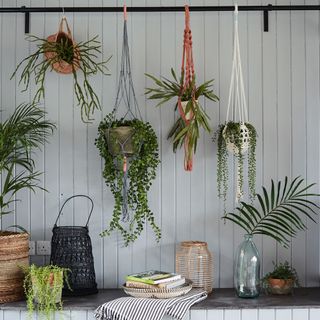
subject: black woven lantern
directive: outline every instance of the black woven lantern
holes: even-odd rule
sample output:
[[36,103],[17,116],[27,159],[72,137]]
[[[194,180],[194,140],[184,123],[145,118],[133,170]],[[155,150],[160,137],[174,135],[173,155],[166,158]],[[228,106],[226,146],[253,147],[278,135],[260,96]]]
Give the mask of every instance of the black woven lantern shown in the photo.
[[[73,296],[77,296],[93,294],[98,292],[95,274],[91,240],[89,235],[88,224],[94,207],[92,199],[85,195],[76,195],[67,199],[63,204],[60,210],[54,226],[52,230],[53,234],[51,242],[51,254],[50,263],[59,266],[70,269],[70,271],[68,278],[71,291],[66,283],[64,286],[63,295]],[[76,197],[84,197],[90,200],[91,204],[91,208],[87,222],[85,226],[57,226],[57,222],[66,203]]]

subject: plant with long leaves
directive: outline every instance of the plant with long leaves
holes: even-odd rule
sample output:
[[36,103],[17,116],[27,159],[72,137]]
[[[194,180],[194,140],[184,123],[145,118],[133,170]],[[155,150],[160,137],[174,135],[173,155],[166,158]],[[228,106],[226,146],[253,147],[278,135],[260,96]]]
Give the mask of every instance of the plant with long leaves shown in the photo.
[[259,234],[271,237],[285,247],[288,248],[290,243],[290,237],[295,237],[298,231],[308,229],[302,218],[307,218],[316,223],[314,218],[318,213],[319,206],[313,199],[320,196],[319,194],[310,192],[310,190],[315,184],[304,185],[304,179],[300,177],[296,177],[293,181],[289,182],[286,176],[283,184],[280,180],[277,184],[271,179],[271,187],[269,193],[265,187],[262,187],[262,194],[257,194],[258,207],[257,208],[250,204],[241,201],[241,206],[236,208],[236,213],[229,213],[222,218],[233,222],[243,229],[247,234],[252,235]]
[[[218,101],[219,99],[214,93],[212,88],[213,86],[213,79],[205,82],[195,88],[195,92],[193,92],[195,85],[195,76],[193,76],[191,85],[186,89],[181,97],[181,101],[187,101],[185,112],[186,115],[193,114],[193,117],[187,126],[185,122],[180,116],[176,121],[173,126],[168,135],[168,139],[173,138],[173,151],[176,152],[177,148],[182,146],[187,136],[188,138],[188,145],[189,153],[196,152],[197,144],[200,134],[200,127],[204,128],[207,132],[211,132],[211,128],[209,122],[210,118],[199,102],[198,99],[202,96],[212,101]],[[157,107],[162,105],[173,98],[178,98],[181,94],[184,81],[184,73],[183,71],[179,80],[177,77],[175,71],[171,67],[172,80],[163,77],[159,79],[149,74],[145,74],[158,86],[155,88],[146,88],[145,94],[149,95],[148,99],[155,100],[160,100]],[[175,105],[175,111],[178,107],[177,101]],[[195,102],[193,99],[194,96]]]
[[9,206],[16,201],[15,197],[18,191],[26,188],[35,191],[36,188],[41,188],[38,183],[41,173],[35,170],[35,163],[32,158],[32,154],[35,149],[40,149],[42,145],[46,142],[49,135],[53,133],[55,125],[49,121],[45,119],[45,111],[33,104],[20,104],[9,118],[0,124],[0,173],[2,182],[0,196],[0,220],[3,215],[13,212],[13,209]]
[[[59,41],[52,42],[46,39],[43,39],[33,35],[27,37],[28,41],[36,44],[37,50],[33,53],[25,58],[19,63],[11,77],[11,79],[15,76],[20,68],[22,68],[19,83],[24,86],[23,91],[29,89],[31,76],[34,75],[34,79],[37,89],[33,99],[34,104],[38,102],[45,96],[45,82],[47,71],[53,71],[53,64],[65,62],[72,66],[72,71],[74,83],[74,90],[77,101],[81,109],[81,118],[83,122],[88,122],[92,121],[92,116],[95,110],[101,110],[101,106],[100,101],[89,80],[89,76],[99,72],[104,75],[108,75],[108,69],[106,65],[111,57],[104,61],[97,61],[101,52],[101,43],[97,40],[97,36],[87,41],[75,43],[67,37],[60,37]],[[82,74],[82,84],[77,73],[79,68]],[[43,55],[50,53],[50,56],[46,55],[47,59],[42,59]]]

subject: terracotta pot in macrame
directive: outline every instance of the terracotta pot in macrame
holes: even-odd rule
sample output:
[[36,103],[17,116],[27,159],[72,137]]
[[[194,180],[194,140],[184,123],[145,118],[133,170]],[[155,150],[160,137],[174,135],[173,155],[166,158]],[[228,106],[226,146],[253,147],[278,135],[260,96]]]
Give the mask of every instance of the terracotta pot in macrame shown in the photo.
[[[73,73],[73,70],[77,70],[79,68],[80,58],[80,54],[76,43],[73,39],[71,31],[65,17],[63,17],[60,23],[58,32],[54,34],[49,36],[47,39],[48,42],[58,42],[63,39],[68,41],[68,45],[73,46],[73,60],[71,64],[66,61],[58,58],[57,57],[58,61],[52,63],[52,68],[57,72],[63,74],[69,74]],[[57,56],[57,52],[46,51],[44,54],[46,59],[50,60],[54,60]],[[67,30],[66,33],[63,29],[64,23]]]

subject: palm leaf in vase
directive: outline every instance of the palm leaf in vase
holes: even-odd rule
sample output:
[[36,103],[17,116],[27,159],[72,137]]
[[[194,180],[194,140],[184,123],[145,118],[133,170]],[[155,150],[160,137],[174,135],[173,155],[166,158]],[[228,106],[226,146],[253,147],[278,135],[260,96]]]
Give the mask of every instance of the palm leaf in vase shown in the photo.
[[232,221],[244,230],[247,234],[251,235],[260,234],[268,236],[274,239],[288,249],[291,237],[295,237],[298,231],[308,229],[304,220],[309,219],[316,223],[315,217],[318,213],[319,205],[312,198],[320,196],[319,194],[313,193],[310,190],[315,184],[306,185],[301,177],[297,177],[290,183],[287,176],[283,184],[280,180],[277,184],[271,179],[271,187],[269,193],[265,187],[262,187],[262,193],[257,195],[258,204],[257,207],[242,201],[241,206],[237,207],[234,213],[229,213],[224,216],[223,219]]

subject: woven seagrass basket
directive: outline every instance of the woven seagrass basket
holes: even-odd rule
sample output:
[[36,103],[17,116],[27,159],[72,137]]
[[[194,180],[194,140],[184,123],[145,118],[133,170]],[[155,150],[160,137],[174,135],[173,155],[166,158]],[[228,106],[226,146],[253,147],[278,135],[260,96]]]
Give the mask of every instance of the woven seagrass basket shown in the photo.
[[24,275],[20,267],[21,266],[29,266],[29,235],[26,233],[21,233],[5,231],[0,231],[0,303],[18,301],[22,299],[24,295],[23,283]]

